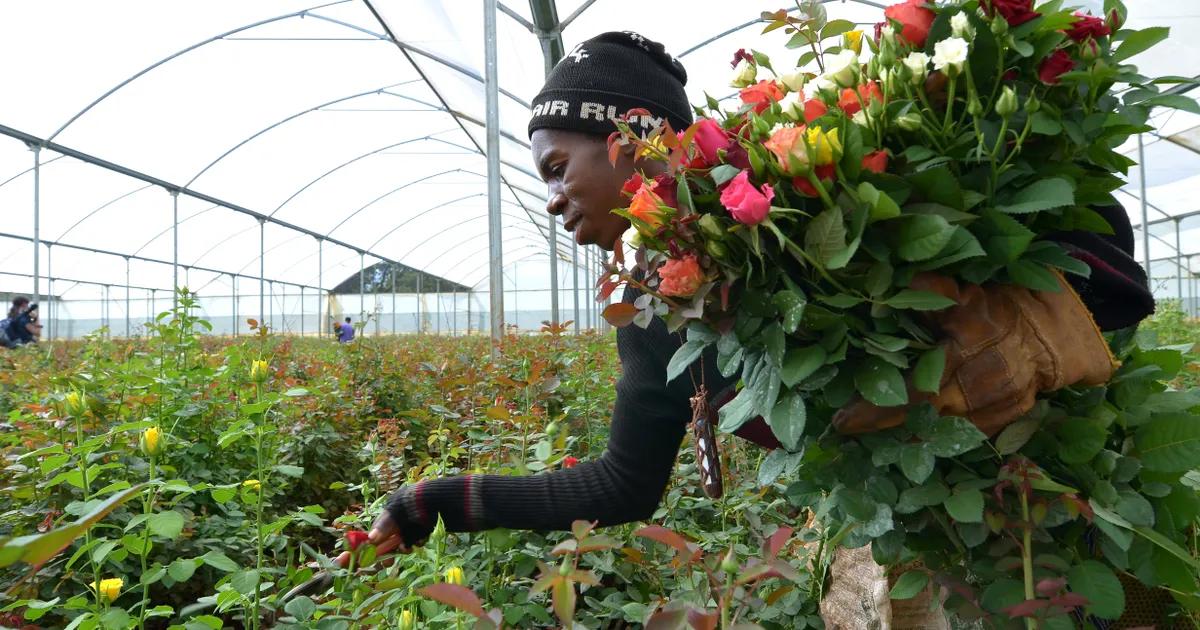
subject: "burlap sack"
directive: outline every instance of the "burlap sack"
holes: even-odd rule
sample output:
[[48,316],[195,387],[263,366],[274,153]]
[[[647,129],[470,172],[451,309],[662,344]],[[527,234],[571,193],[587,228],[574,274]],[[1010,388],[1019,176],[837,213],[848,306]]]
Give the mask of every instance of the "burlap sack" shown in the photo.
[[830,571],[830,582],[820,605],[820,613],[827,630],[951,630],[940,600],[935,605],[936,589],[932,583],[916,596],[905,600],[889,600],[889,592],[902,571],[897,570],[886,576],[883,567],[874,563],[869,545],[856,549],[838,548]]

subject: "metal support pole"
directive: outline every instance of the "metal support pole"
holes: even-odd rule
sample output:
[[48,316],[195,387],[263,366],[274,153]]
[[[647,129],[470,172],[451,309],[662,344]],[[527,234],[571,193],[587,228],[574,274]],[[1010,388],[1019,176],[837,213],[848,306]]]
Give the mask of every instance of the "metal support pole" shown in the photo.
[[580,332],[581,324],[580,320],[579,295],[578,291],[579,277],[578,243],[572,238],[572,272],[573,278],[572,282],[574,331],[577,336]]
[[1144,149],[1143,135],[1138,133],[1138,152],[1140,195],[1142,222],[1144,263],[1146,271],[1148,284],[1152,285],[1149,243],[1149,231],[1148,208],[1146,194],[1146,175]]
[[108,331],[106,336],[111,336],[110,321],[111,323],[110,312],[110,285],[105,284],[104,287],[102,315],[103,321],[102,327]]
[[148,321],[155,321],[154,313],[156,298],[157,289],[151,289],[151,299],[148,305]]
[[436,289],[436,320],[435,328],[437,333],[440,335],[441,311],[440,279],[435,281]]
[[259,295],[259,325],[264,327],[266,314],[265,297],[266,292],[265,281],[265,220],[260,218],[260,254]]
[[300,335],[303,337],[305,333],[304,327],[305,305],[305,299],[304,286],[300,286]]
[[[53,292],[52,267],[52,246],[47,245],[47,272],[48,298],[51,322],[50,329],[50,335],[51,339],[56,338],[56,334],[57,319],[55,310],[57,306],[53,299],[54,291]],[[38,272],[35,271],[35,277]]]
[[391,269],[391,297],[392,325],[392,334],[394,335],[398,333],[397,327],[396,298],[396,267],[393,265]]
[[268,289],[269,321],[269,329],[276,330],[274,319],[274,285],[273,281],[268,281],[267,285]]
[[467,296],[467,331],[468,337],[471,333],[472,328],[471,317],[471,293],[472,292],[468,291]]
[[360,322],[365,320],[365,257],[364,253],[360,252]]
[[418,334],[422,334],[424,331],[424,316],[422,310],[423,303],[422,300],[422,280],[423,274],[419,273],[418,272],[416,285],[417,297],[417,304],[416,308],[417,314],[417,330]]
[[40,301],[40,153],[41,147],[37,145],[29,145],[34,155],[34,168],[33,172],[34,180],[33,215],[33,265],[34,272],[33,301],[36,303]]
[[126,317],[125,334],[127,338],[132,336],[131,333],[130,287],[131,283],[130,266],[130,258],[126,257],[126,275],[125,298],[125,313]]
[[240,324],[239,301],[237,282],[238,276],[235,274],[231,274],[232,293],[233,303],[233,333],[235,337],[240,336]]
[[1191,268],[1192,264],[1191,257],[1190,255],[1187,260],[1188,280],[1187,279],[1188,289],[1188,299],[1187,306],[1184,312],[1190,316],[1194,316],[1194,290]]
[[560,323],[559,314],[559,295],[558,272],[557,229],[557,217],[550,216],[549,242],[550,252],[550,273],[551,295],[551,321],[556,324]]
[[318,337],[323,336],[330,328],[328,324],[325,320],[325,307],[326,307],[323,290],[323,239],[318,239],[318,330]]
[[512,269],[513,273],[514,311],[512,317],[512,321],[508,322],[512,325],[519,327],[519,315],[520,311],[519,306],[519,284],[517,274],[519,262],[514,262]]
[[485,42],[486,141],[489,231],[489,253],[490,263],[489,276],[491,335],[492,342],[491,355],[493,361],[498,361],[503,321],[503,280],[501,208],[501,191],[498,80],[497,51],[497,0],[484,0]]
[[173,272],[173,306],[175,303],[175,295],[177,295],[179,284],[178,270],[179,266],[178,262],[179,256],[179,237],[178,228],[179,224],[178,217],[178,191],[170,191],[173,202],[173,258],[172,262]]
[[1182,302],[1183,298],[1183,275],[1180,230],[1180,219],[1175,219],[1175,242],[1176,250],[1177,276],[1177,292],[1179,300]]
[[287,323],[286,319],[287,315],[286,300],[286,284],[281,283],[281,321],[280,332],[287,332]]

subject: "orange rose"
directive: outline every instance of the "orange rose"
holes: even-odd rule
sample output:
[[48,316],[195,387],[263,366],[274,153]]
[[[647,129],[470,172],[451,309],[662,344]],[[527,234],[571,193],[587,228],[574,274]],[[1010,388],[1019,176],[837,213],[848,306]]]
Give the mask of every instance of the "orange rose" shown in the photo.
[[776,131],[763,145],[774,153],[785,172],[791,172],[789,156],[792,156],[802,164],[809,164],[808,152],[804,139],[804,129],[795,127],[786,127]]
[[866,83],[858,86],[858,96],[855,96],[854,89],[844,89],[837,105],[848,115],[852,116],[856,113],[862,110],[863,104],[869,105],[872,99],[877,100],[882,103],[885,100],[883,94],[877,83],[873,81],[869,81]]
[[664,215],[659,206],[663,201],[651,189],[649,185],[643,185],[634,196],[628,209],[629,214],[643,222],[652,230],[656,231],[664,222]]
[[775,82],[764,80],[756,84],[745,88],[739,91],[743,103],[754,105],[754,112],[760,114],[768,108],[769,108],[772,102],[777,102],[783,99],[784,95]]
[[694,254],[687,254],[681,259],[670,259],[657,270],[660,277],[659,291],[664,295],[674,297],[685,297],[693,295],[706,281],[704,274]]
[[815,99],[804,102],[804,116],[806,123],[811,123],[827,113],[827,108],[825,104],[819,100]]

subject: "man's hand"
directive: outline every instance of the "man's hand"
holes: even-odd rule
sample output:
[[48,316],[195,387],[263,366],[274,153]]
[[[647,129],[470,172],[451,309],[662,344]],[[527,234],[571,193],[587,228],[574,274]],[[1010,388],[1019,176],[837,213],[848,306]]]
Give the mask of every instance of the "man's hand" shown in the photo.
[[[415,547],[423,546],[427,540],[423,539],[410,543],[406,542],[401,535],[399,527],[389,512],[385,509],[373,524],[368,536],[367,542],[376,546],[376,557],[381,557],[390,553],[405,554],[411,553]],[[350,552],[346,551],[337,557],[336,563],[343,567],[349,566]]]
[[1117,364],[1083,302],[1057,271],[1060,292],[1033,291],[1014,285],[967,285],[945,277],[926,273],[915,276],[912,289],[933,292],[954,300],[957,306],[929,314],[928,320],[947,354],[939,394],[922,393],[909,386],[908,406],[878,407],[857,396],[834,415],[833,423],[840,433],[853,434],[877,431],[903,424],[910,407],[930,401],[942,416],[966,417],[990,437],[1032,409],[1037,393],[1054,391],[1070,385],[1096,386],[1108,382]]

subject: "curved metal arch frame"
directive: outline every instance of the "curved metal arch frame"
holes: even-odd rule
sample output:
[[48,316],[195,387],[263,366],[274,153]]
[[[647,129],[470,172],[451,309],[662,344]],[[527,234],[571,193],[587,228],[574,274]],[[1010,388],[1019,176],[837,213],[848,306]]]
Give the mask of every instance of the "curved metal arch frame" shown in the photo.
[[[402,263],[405,258],[421,248],[437,237],[449,231],[460,228],[465,224],[487,218],[487,214],[480,214],[448,226],[429,236],[424,240],[412,247],[397,259]],[[449,249],[443,251],[443,255],[460,245],[456,244]],[[502,212],[502,216],[506,216],[512,218],[521,218]]]
[[[308,254],[280,272],[281,275],[291,270],[301,263],[314,257],[317,254]],[[403,263],[402,259],[399,259],[392,263],[415,271],[424,272],[420,270],[410,265]],[[505,216],[515,219],[519,221],[523,221],[523,218],[517,215],[508,213],[501,213]],[[468,221],[474,220],[484,215],[479,215],[479,216],[468,219]],[[448,278],[442,278],[448,280]]]
[[64,239],[69,233],[81,224],[96,214],[113,204],[137,193],[153,187],[152,185],[148,184],[142,187],[124,194],[102,205],[98,208],[89,213],[82,218],[65,231],[55,240],[60,241]]
[[[409,84],[419,80],[412,80],[344,97],[310,108],[287,117],[258,131],[235,145],[202,169],[183,186],[189,188],[200,177],[211,168],[238,149],[264,134],[289,122],[303,116],[333,105],[365,96],[386,93],[393,96],[400,96],[386,91],[390,88]],[[434,109],[440,111],[436,106],[417,101]]]
[[374,199],[358,209],[346,217],[326,233],[326,236],[332,235],[335,231],[358,214],[378,202],[410,186],[445,175],[459,172],[478,176],[479,177],[487,177],[483,175],[463,169],[456,168],[420,178],[406,183]]
[[446,202],[441,203],[426,209],[410,217],[387,232],[383,235],[370,246],[372,250],[388,237],[404,226],[429,212],[467,199],[486,196],[486,193],[475,193],[475,194],[463,196]]
[[[2,187],[24,175],[33,172],[34,168],[30,167],[16,174],[3,182],[0,182],[0,187]],[[63,158],[68,157],[60,154],[60,155],[47,161],[39,163],[39,168],[44,168],[49,164]]]
[[[436,257],[430,260],[428,264],[432,266],[448,254],[469,243],[483,237],[488,236],[488,232],[485,231],[460,240],[452,246],[444,250]],[[505,244],[516,241],[516,239],[503,241]],[[557,252],[562,256],[566,253],[561,249]],[[461,223],[457,225],[463,225]]]
[[[534,252],[524,257],[515,259],[510,262],[505,264],[505,268],[510,268],[514,265],[525,260],[541,256],[548,256],[548,252],[534,245],[524,245],[524,246],[511,250],[505,253],[511,255],[529,249],[534,249]],[[491,262],[486,261],[463,277],[468,278],[481,271]],[[466,280],[462,284],[473,287],[477,285],[478,281],[473,284],[469,284]]]

